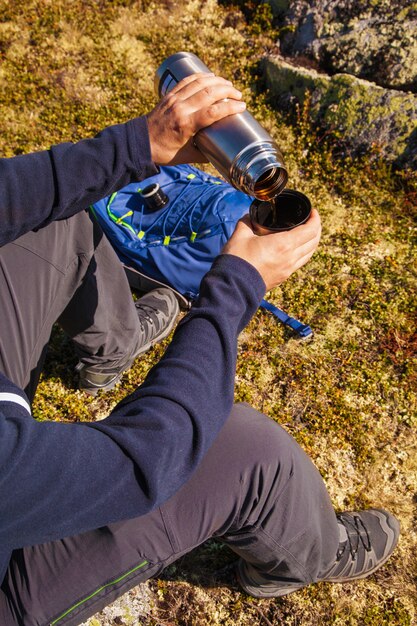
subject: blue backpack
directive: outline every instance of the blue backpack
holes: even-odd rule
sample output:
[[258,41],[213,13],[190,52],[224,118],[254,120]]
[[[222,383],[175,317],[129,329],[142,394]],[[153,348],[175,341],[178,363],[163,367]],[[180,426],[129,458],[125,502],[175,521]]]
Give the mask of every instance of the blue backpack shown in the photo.
[[[159,173],[138,183],[132,183],[91,206],[91,211],[112,244],[124,266],[130,283],[132,287],[144,291],[163,285],[173,289],[184,308],[188,308],[198,294],[201,280],[233,232],[237,221],[248,212],[253,199],[222,180],[189,165],[161,167]],[[304,338],[312,334],[311,328],[292,318],[270,303],[264,300],[261,304]],[[152,207],[148,197],[148,189],[158,189],[156,198],[162,197],[166,205],[159,207],[157,201]]]

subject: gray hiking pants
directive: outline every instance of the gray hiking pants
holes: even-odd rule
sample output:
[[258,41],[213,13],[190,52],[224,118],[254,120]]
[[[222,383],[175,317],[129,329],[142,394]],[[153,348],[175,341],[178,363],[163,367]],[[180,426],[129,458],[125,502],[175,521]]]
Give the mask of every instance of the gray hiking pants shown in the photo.
[[[13,551],[7,573],[0,590],[0,625],[5,626],[76,626],[138,583],[158,574],[169,564],[210,538],[217,537],[240,556],[262,571],[285,582],[313,583],[329,568],[335,557],[339,539],[336,518],[322,479],[308,457],[284,429],[245,404],[235,406],[227,422],[191,480],[165,504],[147,515],[53,542]],[[108,294],[100,278],[98,250],[108,259],[102,276],[113,276],[128,289],[118,263],[106,241],[85,216],[48,226],[48,247],[36,249],[43,231],[25,236],[12,245],[13,251],[0,248],[2,308],[16,343],[2,345],[2,363],[6,362],[5,373],[20,386],[36,385],[41,357],[54,321],[59,318],[70,335],[80,342],[80,350],[85,350],[84,339],[93,358],[106,354],[118,355],[129,341],[135,325],[133,319],[127,323],[125,307],[117,314],[117,304],[125,301]],[[74,228],[82,219],[86,230],[88,221],[95,239],[88,252],[79,250]],[[19,345],[24,349],[18,364],[10,364],[9,360],[19,360],[17,352]],[[96,326],[99,337],[90,341],[90,330]],[[14,285],[13,273],[21,267],[18,284]],[[117,323],[109,313],[110,307],[118,317]],[[126,329],[126,336],[122,337],[119,324]],[[34,301],[27,299],[39,289]]]
[[31,401],[38,382],[53,324],[57,321],[73,341],[79,357],[89,364],[117,361],[135,349],[139,341],[140,326],[124,270],[113,249],[97,224],[90,219],[87,213],[82,212],[69,219],[54,222],[35,232],[28,233],[15,241],[0,248],[0,315],[1,323],[0,346],[0,370],[11,380],[23,388]]

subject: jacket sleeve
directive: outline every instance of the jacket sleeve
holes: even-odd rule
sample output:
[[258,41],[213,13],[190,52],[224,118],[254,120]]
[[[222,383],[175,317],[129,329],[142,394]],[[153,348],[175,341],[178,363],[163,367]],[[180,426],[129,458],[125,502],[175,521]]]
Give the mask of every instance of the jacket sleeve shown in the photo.
[[[25,406],[8,401],[0,402],[0,544],[6,549],[39,543],[75,534],[113,522],[145,514],[169,498],[189,479],[222,427],[232,408],[237,348],[237,336],[251,318],[264,294],[265,286],[260,274],[245,261],[231,255],[221,255],[203,280],[198,301],[179,325],[163,358],[150,372],[142,386],[117,406],[107,418],[97,423],[66,424],[51,422],[38,422],[30,418]],[[2,391],[18,393],[3,377]]]
[[108,127],[92,139],[86,139],[76,143],[62,143],[47,150],[0,160],[0,246],[12,241],[25,233],[55,220],[69,217],[116,190],[135,180],[141,180],[156,173],[157,169],[151,160],[149,140],[146,117],[139,117],[126,123]]

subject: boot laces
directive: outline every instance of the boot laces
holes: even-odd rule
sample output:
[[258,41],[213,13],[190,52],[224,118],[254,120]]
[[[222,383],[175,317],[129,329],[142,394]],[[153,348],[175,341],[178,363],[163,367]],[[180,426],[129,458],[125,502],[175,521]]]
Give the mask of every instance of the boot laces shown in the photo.
[[158,312],[158,310],[156,307],[152,307],[151,305],[138,302],[136,305],[136,307],[139,312],[138,316],[140,324],[141,329],[143,332],[145,327],[144,322],[148,322],[153,326],[155,326]]
[[339,522],[345,527],[347,534],[347,542],[340,546],[337,552],[336,559],[339,562],[347,548],[349,550],[352,560],[355,560],[361,544],[367,552],[371,551],[372,547],[369,533],[362,519],[358,516],[353,516],[353,521],[343,515],[338,516]]

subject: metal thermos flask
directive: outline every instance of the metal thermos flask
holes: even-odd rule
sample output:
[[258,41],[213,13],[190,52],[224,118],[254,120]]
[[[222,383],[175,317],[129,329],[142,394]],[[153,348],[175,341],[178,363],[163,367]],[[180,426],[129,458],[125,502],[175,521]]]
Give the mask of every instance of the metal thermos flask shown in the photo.
[[[260,200],[270,200],[276,197],[285,187],[288,177],[281,152],[275,142],[261,125],[246,111],[229,116],[199,131],[195,137],[195,144],[225,179],[238,189]],[[155,78],[155,88],[160,97],[165,95],[182,79],[192,74],[202,72],[210,72],[206,65],[194,54],[187,52],[180,52],[167,58],[157,70]]]

